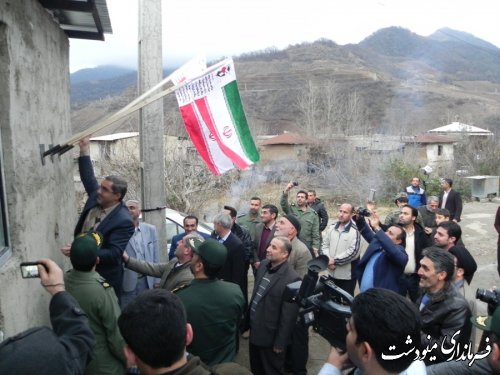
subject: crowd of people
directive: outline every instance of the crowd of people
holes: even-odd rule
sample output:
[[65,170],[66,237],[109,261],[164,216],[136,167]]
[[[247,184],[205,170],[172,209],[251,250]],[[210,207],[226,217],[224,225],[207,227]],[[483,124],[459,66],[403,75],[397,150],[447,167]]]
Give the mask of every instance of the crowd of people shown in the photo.
[[[336,220],[330,220],[326,209],[314,190],[298,190],[292,202],[289,196],[298,183],[289,182],[279,198],[282,213],[273,203],[264,204],[257,196],[250,198],[248,214],[238,217],[235,207],[227,206],[213,218],[214,230],[210,237],[197,232],[198,218],[192,215],[184,217],[184,232],[173,238],[168,262],[160,262],[156,228],[140,220],[140,201],[126,200],[127,182],[117,176],[108,176],[98,184],[90,161],[88,140],[81,140],[79,161],[80,173],[88,198],[75,229],[75,240],[60,250],[71,260],[72,269],[66,274],[51,260],[39,260],[41,284],[52,294],[50,313],[53,329],[35,328],[7,340],[0,345],[0,372],[30,374],[250,374],[307,374],[309,328],[299,316],[300,304],[284,297],[288,285],[304,278],[311,260],[321,255],[327,259],[325,273],[336,285],[354,296],[346,326],[345,352],[333,347],[320,374],[338,374],[354,366],[354,374],[458,374],[500,374],[500,309],[492,299],[488,305],[489,319],[476,317],[480,304],[469,287],[478,265],[461,240],[462,199],[450,179],[443,179],[440,197],[428,196],[417,177],[395,199],[396,209],[382,222],[374,202],[368,202],[366,209],[358,209],[348,202],[339,205]],[[242,339],[248,339],[250,369],[234,363]],[[255,276],[253,290],[248,290],[248,274]],[[494,225],[500,234],[500,208]],[[366,251],[361,251],[362,238],[368,243]],[[494,294],[500,306],[500,294]]]

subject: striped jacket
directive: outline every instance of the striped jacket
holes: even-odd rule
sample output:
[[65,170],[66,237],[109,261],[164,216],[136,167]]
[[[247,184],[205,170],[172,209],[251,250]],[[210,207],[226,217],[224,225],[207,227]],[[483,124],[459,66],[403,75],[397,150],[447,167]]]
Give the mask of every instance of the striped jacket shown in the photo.
[[360,258],[360,234],[355,223],[351,221],[342,231],[339,231],[339,222],[333,224],[329,227],[324,235],[322,245],[322,250],[323,254],[327,255],[331,258],[335,259],[336,266],[334,270],[329,270],[330,275],[337,279],[349,280],[355,277],[354,272],[354,267],[356,263],[351,262],[356,261]]

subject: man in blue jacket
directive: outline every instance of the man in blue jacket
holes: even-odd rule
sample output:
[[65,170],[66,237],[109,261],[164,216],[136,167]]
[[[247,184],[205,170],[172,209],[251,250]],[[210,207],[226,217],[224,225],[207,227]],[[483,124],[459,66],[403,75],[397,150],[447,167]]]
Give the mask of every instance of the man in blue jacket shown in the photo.
[[399,280],[403,272],[408,261],[408,256],[405,249],[406,232],[399,226],[390,226],[385,233],[381,228],[379,215],[374,211],[369,218],[370,224],[373,230],[368,226],[363,216],[355,215],[355,221],[359,231],[363,237],[369,244],[368,248],[355,269],[360,288],[361,293],[371,288],[376,287],[388,289],[400,293]]
[[[96,268],[97,272],[108,281],[114,289],[119,300],[121,296],[123,276],[122,254],[135,230],[132,218],[123,200],[127,190],[127,182],[118,176],[106,176],[99,185],[96,179],[90,157],[89,137],[80,141],[80,155],[78,159],[80,176],[88,197],[75,229],[74,233],[75,237],[79,234],[93,230],[99,232],[103,237],[103,243],[97,254],[100,260]],[[70,244],[61,249],[64,255],[70,256]]]
[[418,177],[413,177],[412,180],[411,185],[406,188],[406,192],[408,197],[408,204],[413,207],[418,208],[427,204],[427,201],[425,191],[420,185],[421,181]]

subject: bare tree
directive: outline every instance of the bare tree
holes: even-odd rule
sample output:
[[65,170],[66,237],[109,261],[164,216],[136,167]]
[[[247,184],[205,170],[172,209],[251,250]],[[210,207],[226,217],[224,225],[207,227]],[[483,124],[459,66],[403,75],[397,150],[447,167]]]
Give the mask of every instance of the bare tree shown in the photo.
[[300,112],[302,116],[303,123],[308,134],[313,135],[317,130],[316,123],[319,103],[318,94],[318,89],[311,80],[308,80],[307,84],[304,91],[300,92],[297,98],[297,107]]

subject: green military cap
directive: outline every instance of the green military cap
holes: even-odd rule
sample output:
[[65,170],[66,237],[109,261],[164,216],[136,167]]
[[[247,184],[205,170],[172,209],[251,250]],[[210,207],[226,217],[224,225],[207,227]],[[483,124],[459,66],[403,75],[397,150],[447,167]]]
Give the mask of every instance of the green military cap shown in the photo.
[[477,316],[471,317],[471,321],[474,325],[482,330],[488,331],[493,333],[498,336],[500,336],[500,307],[497,307],[494,312],[492,316],[488,317],[484,316]]
[[87,233],[83,233],[77,236],[74,240],[71,246],[70,257],[71,262],[74,268],[77,267],[82,267],[94,265],[96,261],[97,257],[97,253],[100,248],[102,244],[102,237],[99,233],[95,232],[89,232]]
[[408,201],[408,196],[406,192],[401,192],[397,194],[396,194],[394,202],[397,204],[399,202],[403,202],[407,203]]
[[214,266],[221,266],[225,263],[227,256],[227,250],[225,246],[214,239],[209,238],[204,241],[194,238],[190,238],[188,241],[191,248],[193,248],[194,253],[198,255],[206,261],[209,265]]

